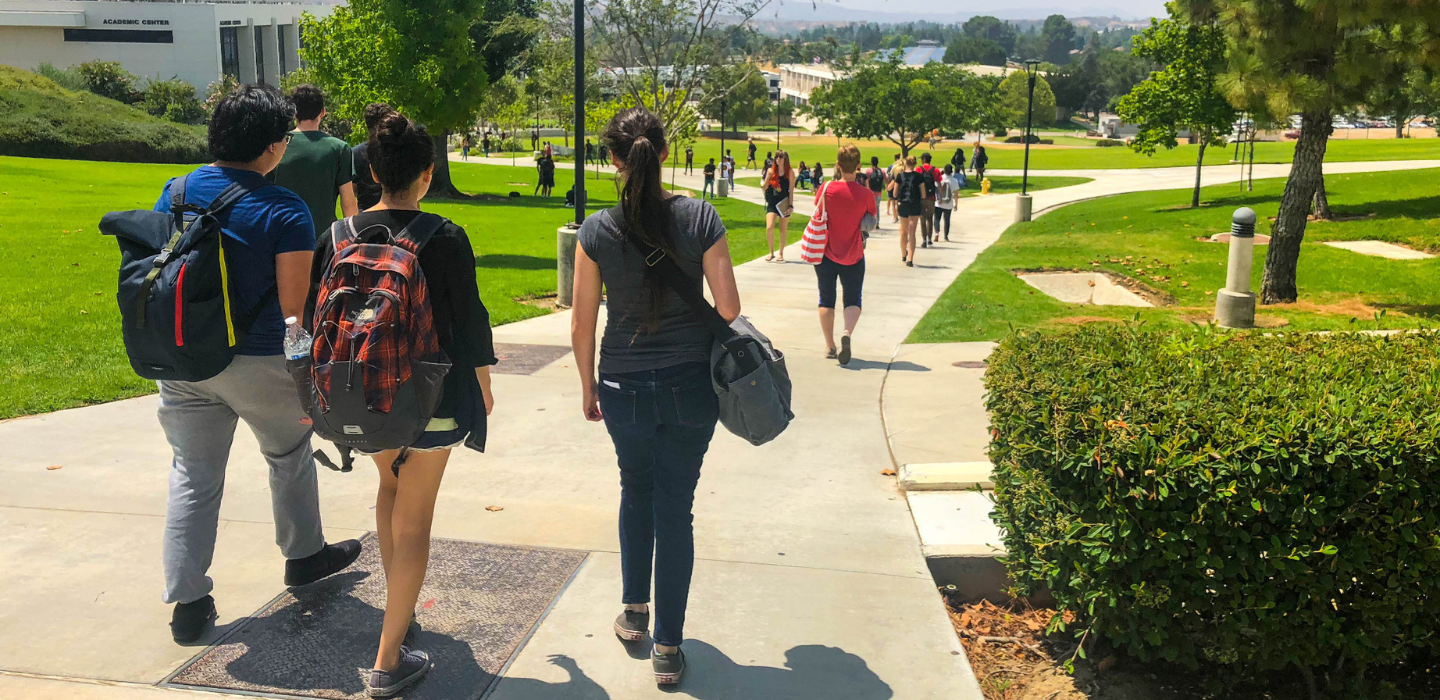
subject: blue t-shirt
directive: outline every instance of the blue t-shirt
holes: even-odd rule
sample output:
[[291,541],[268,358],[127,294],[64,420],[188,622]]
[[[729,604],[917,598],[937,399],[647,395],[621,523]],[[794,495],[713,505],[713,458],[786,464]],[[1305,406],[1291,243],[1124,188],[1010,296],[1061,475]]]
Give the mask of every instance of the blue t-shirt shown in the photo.
[[[301,251],[314,252],[316,239],[312,217],[304,201],[287,189],[269,184],[265,177],[252,171],[203,166],[192,172],[186,181],[186,203],[207,205],[232,183],[239,182],[254,190],[219,216],[221,227],[228,240],[224,248],[234,311],[237,316],[247,316],[276,282],[275,258],[278,254]],[[236,349],[237,355],[282,355],[284,327],[278,297],[260,312],[247,337]],[[156,211],[169,212],[171,181],[167,182],[155,207]]]

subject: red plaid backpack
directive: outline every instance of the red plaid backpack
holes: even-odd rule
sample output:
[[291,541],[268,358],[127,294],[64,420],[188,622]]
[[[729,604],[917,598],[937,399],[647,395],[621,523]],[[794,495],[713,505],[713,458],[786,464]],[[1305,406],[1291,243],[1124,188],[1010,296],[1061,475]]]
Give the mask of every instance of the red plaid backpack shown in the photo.
[[436,410],[450,364],[440,347],[434,327],[428,289],[418,258],[419,251],[447,220],[437,215],[422,213],[397,234],[378,224],[356,232],[352,217],[336,222],[331,230],[335,253],[319,283],[311,330],[314,340],[310,357],[291,362],[291,371],[300,389],[302,403],[320,437],[368,452],[409,446],[421,435]]

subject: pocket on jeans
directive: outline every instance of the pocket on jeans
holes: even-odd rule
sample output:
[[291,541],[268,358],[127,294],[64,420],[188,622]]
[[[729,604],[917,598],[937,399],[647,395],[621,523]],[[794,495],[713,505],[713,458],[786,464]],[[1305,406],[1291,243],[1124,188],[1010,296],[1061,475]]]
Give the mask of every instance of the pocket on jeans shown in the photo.
[[678,424],[686,427],[701,428],[713,427],[719,416],[718,398],[712,386],[708,384],[696,384],[687,386],[675,387],[672,390]]
[[612,387],[601,380],[598,390],[598,399],[604,421],[608,424],[621,427],[633,425],[636,421],[637,405],[636,392]]

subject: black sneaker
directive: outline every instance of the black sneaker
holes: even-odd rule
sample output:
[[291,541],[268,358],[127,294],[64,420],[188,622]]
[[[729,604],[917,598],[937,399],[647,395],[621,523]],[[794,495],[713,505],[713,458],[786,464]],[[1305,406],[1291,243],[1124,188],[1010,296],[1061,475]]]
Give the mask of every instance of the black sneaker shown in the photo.
[[677,649],[676,653],[666,654],[652,652],[652,663],[657,685],[677,685],[680,681],[686,667],[686,661],[683,650]]
[[207,595],[200,599],[189,603],[178,603],[174,607],[170,624],[174,641],[180,644],[194,643],[216,619],[217,615],[213,597]]
[[852,355],[851,348],[851,338],[848,334],[841,337],[841,348],[838,354],[838,363],[843,366],[848,365]]
[[616,618],[613,628],[616,635],[623,641],[628,641],[632,642],[641,641],[645,638],[649,627],[649,612],[636,612],[625,610]]
[[287,560],[284,581],[286,586],[294,587],[308,585],[345,569],[355,562],[361,552],[361,543],[353,539],[333,544],[327,544],[316,554],[300,559]]
[[394,669],[387,671],[373,668],[367,681],[367,692],[370,697],[381,698],[394,696],[420,680],[433,666],[433,662],[424,651],[413,651],[402,645],[399,657],[399,663]]

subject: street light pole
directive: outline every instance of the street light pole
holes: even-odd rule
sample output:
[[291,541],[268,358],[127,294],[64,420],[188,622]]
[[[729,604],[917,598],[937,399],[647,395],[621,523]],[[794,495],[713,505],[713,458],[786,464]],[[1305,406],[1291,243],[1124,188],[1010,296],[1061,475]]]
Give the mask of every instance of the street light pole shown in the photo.
[[582,144],[585,138],[585,94],[584,5],[583,0],[574,0],[574,73],[575,91],[574,95],[575,165],[575,222],[577,226],[582,223],[585,217],[586,199],[584,174],[585,169],[581,155]]
[[1038,60],[1028,60],[1024,64],[1028,79],[1028,94],[1026,127],[1023,139],[1025,147],[1024,166],[1022,173],[1022,192],[1017,200],[1016,217],[1016,222],[1031,221],[1034,202],[1028,192],[1028,168],[1029,164],[1033,122],[1033,97],[1037,80]]
[[719,161],[723,164],[725,161],[725,139],[726,119],[727,99],[722,97],[721,108],[721,113],[720,124],[721,128],[720,145],[720,157]]

